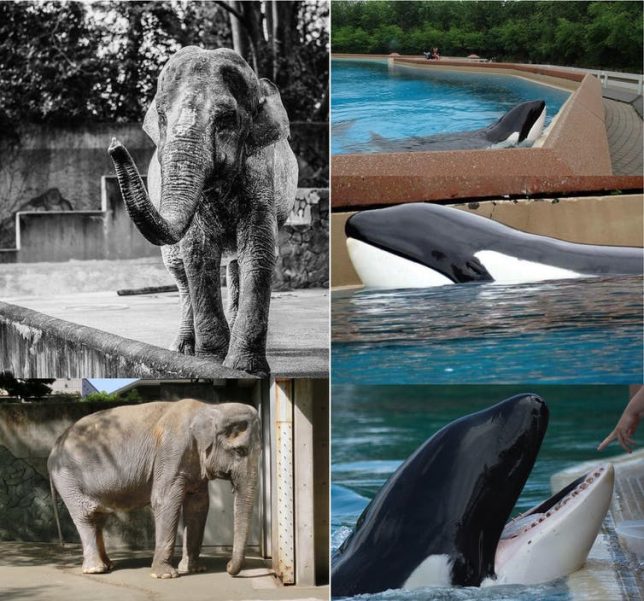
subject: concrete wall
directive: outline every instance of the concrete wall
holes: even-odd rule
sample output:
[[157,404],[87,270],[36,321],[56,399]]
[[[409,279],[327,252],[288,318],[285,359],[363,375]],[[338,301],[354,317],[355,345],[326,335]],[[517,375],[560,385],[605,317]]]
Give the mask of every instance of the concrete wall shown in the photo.
[[183,355],[178,353],[51,317],[16,305],[0,302],[0,355],[4,359],[3,369],[10,371],[17,377],[30,378],[46,378],[56,374],[61,377],[85,377],[89,374],[96,378],[140,377],[159,378],[250,378],[246,373],[226,368],[209,359]]
[[[101,206],[101,176],[114,174],[113,166],[107,152],[112,136],[116,137],[128,148],[141,172],[145,174],[154,149],[153,143],[143,131],[139,123],[117,124],[106,123],[72,127],[58,127],[42,125],[30,125],[22,127],[19,132],[19,142],[13,145],[7,140],[0,139],[0,223],[24,205],[51,189],[56,189],[74,210],[99,210]],[[328,187],[328,123],[292,122],[291,127],[291,144],[297,156],[300,169],[300,187]]]
[[[18,213],[16,217],[16,232],[17,252],[0,252],[0,263],[63,262],[73,260],[126,260],[161,256],[159,248],[144,239],[125,210],[116,176],[103,176],[102,211],[55,211]],[[328,224],[329,202],[328,189],[299,188],[294,207],[285,226],[280,230],[278,242],[280,251],[274,279],[276,289],[280,290],[328,286]]]
[[[46,461],[50,451],[58,437],[68,427],[83,416],[117,405],[112,403],[39,403],[35,404],[0,404],[0,540],[48,542],[58,540],[50,492]],[[154,527],[151,509],[145,508],[140,510],[111,516],[106,529],[106,543],[109,548],[153,549],[154,545]],[[223,547],[231,546],[233,533],[232,522],[233,498],[229,482],[213,481],[210,485],[210,508],[203,545]],[[207,396],[216,397],[216,402],[232,401],[251,402],[254,395],[253,388],[226,386],[219,391],[211,386]],[[62,501],[58,498],[58,508],[65,542],[79,542],[76,530]],[[248,545],[259,550],[261,533],[260,511],[256,509]],[[181,386],[174,383],[175,389]]]

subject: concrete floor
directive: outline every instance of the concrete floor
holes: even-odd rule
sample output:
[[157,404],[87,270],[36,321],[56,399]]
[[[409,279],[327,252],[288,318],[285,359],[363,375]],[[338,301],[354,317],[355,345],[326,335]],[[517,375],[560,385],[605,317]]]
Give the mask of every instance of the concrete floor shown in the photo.
[[[168,348],[176,335],[179,318],[179,301],[177,292],[131,296],[119,296],[113,291],[103,292],[84,292],[54,296],[9,296],[1,300],[71,322],[164,348]],[[267,350],[269,364],[274,375],[289,377],[326,377],[328,373],[329,325],[329,294],[327,289],[308,289],[285,292],[273,292],[271,301]]]
[[225,572],[227,558],[204,554],[208,572],[183,576],[176,579],[161,580],[150,577],[151,552],[133,552],[109,553],[116,566],[112,573],[101,575],[84,575],[81,571],[81,553],[79,545],[68,545],[63,550],[58,544],[1,542],[0,547],[0,599],[8,601],[65,601],[83,599],[95,601],[113,601],[118,598],[127,601],[241,601],[280,600],[311,601],[328,599],[328,586],[305,588],[282,586],[262,559],[247,559],[245,569],[234,579]]

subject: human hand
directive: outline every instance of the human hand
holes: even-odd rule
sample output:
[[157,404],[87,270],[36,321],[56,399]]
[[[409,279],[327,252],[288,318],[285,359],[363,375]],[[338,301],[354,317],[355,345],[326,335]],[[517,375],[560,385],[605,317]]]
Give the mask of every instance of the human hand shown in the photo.
[[607,447],[613,440],[617,439],[619,443],[627,453],[631,453],[635,443],[632,437],[635,433],[638,427],[640,420],[639,413],[632,411],[627,407],[615,428],[601,443],[596,449],[600,451]]

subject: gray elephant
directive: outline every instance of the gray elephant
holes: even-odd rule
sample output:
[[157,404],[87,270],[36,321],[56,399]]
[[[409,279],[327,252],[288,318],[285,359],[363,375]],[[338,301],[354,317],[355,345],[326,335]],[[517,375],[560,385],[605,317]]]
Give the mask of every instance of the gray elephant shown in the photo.
[[[157,147],[148,171],[149,197],[133,161],[124,146],[114,139],[109,149],[129,215],[149,242],[162,246],[163,261],[177,282],[181,301],[181,320],[178,337],[171,348],[183,353],[213,356],[229,367],[260,375],[267,375],[266,344],[272,272],[274,266],[277,228],[285,222],[294,203],[298,174],[297,162],[287,140],[290,134],[289,121],[276,86],[267,79],[258,79],[248,64],[232,49],[205,50],[192,46],[179,50],[164,67],[158,79],[157,94],[146,115],[143,127]],[[232,257],[228,265],[228,323],[224,312],[220,289],[220,265],[223,256]]]
[[[155,522],[155,549],[151,574],[158,578],[171,578],[183,573],[202,571],[198,561],[209,504],[208,481],[217,478],[231,480],[234,492],[234,531],[232,557],[226,569],[233,576],[241,570],[257,487],[260,440],[258,413],[253,407],[236,403],[211,405],[190,399],[175,402],[157,402],[109,409],[86,416],[67,429],[58,439],[48,458],[48,469],[52,483],[65,503],[80,535],[83,549],[83,573],[106,573],[112,566],[105,549],[102,530],[109,513],[151,505]],[[183,513],[183,554],[177,570],[171,565],[179,517]]]

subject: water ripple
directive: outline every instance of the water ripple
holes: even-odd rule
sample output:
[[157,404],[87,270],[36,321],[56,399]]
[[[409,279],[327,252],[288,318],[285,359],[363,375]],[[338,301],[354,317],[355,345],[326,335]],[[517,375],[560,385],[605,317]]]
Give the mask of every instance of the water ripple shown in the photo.
[[612,276],[515,285],[472,284],[420,289],[347,292],[334,293],[332,305],[333,377],[338,382],[390,383],[455,382],[526,382],[537,381],[627,383],[641,381],[643,357],[642,316],[642,278],[638,276]]

